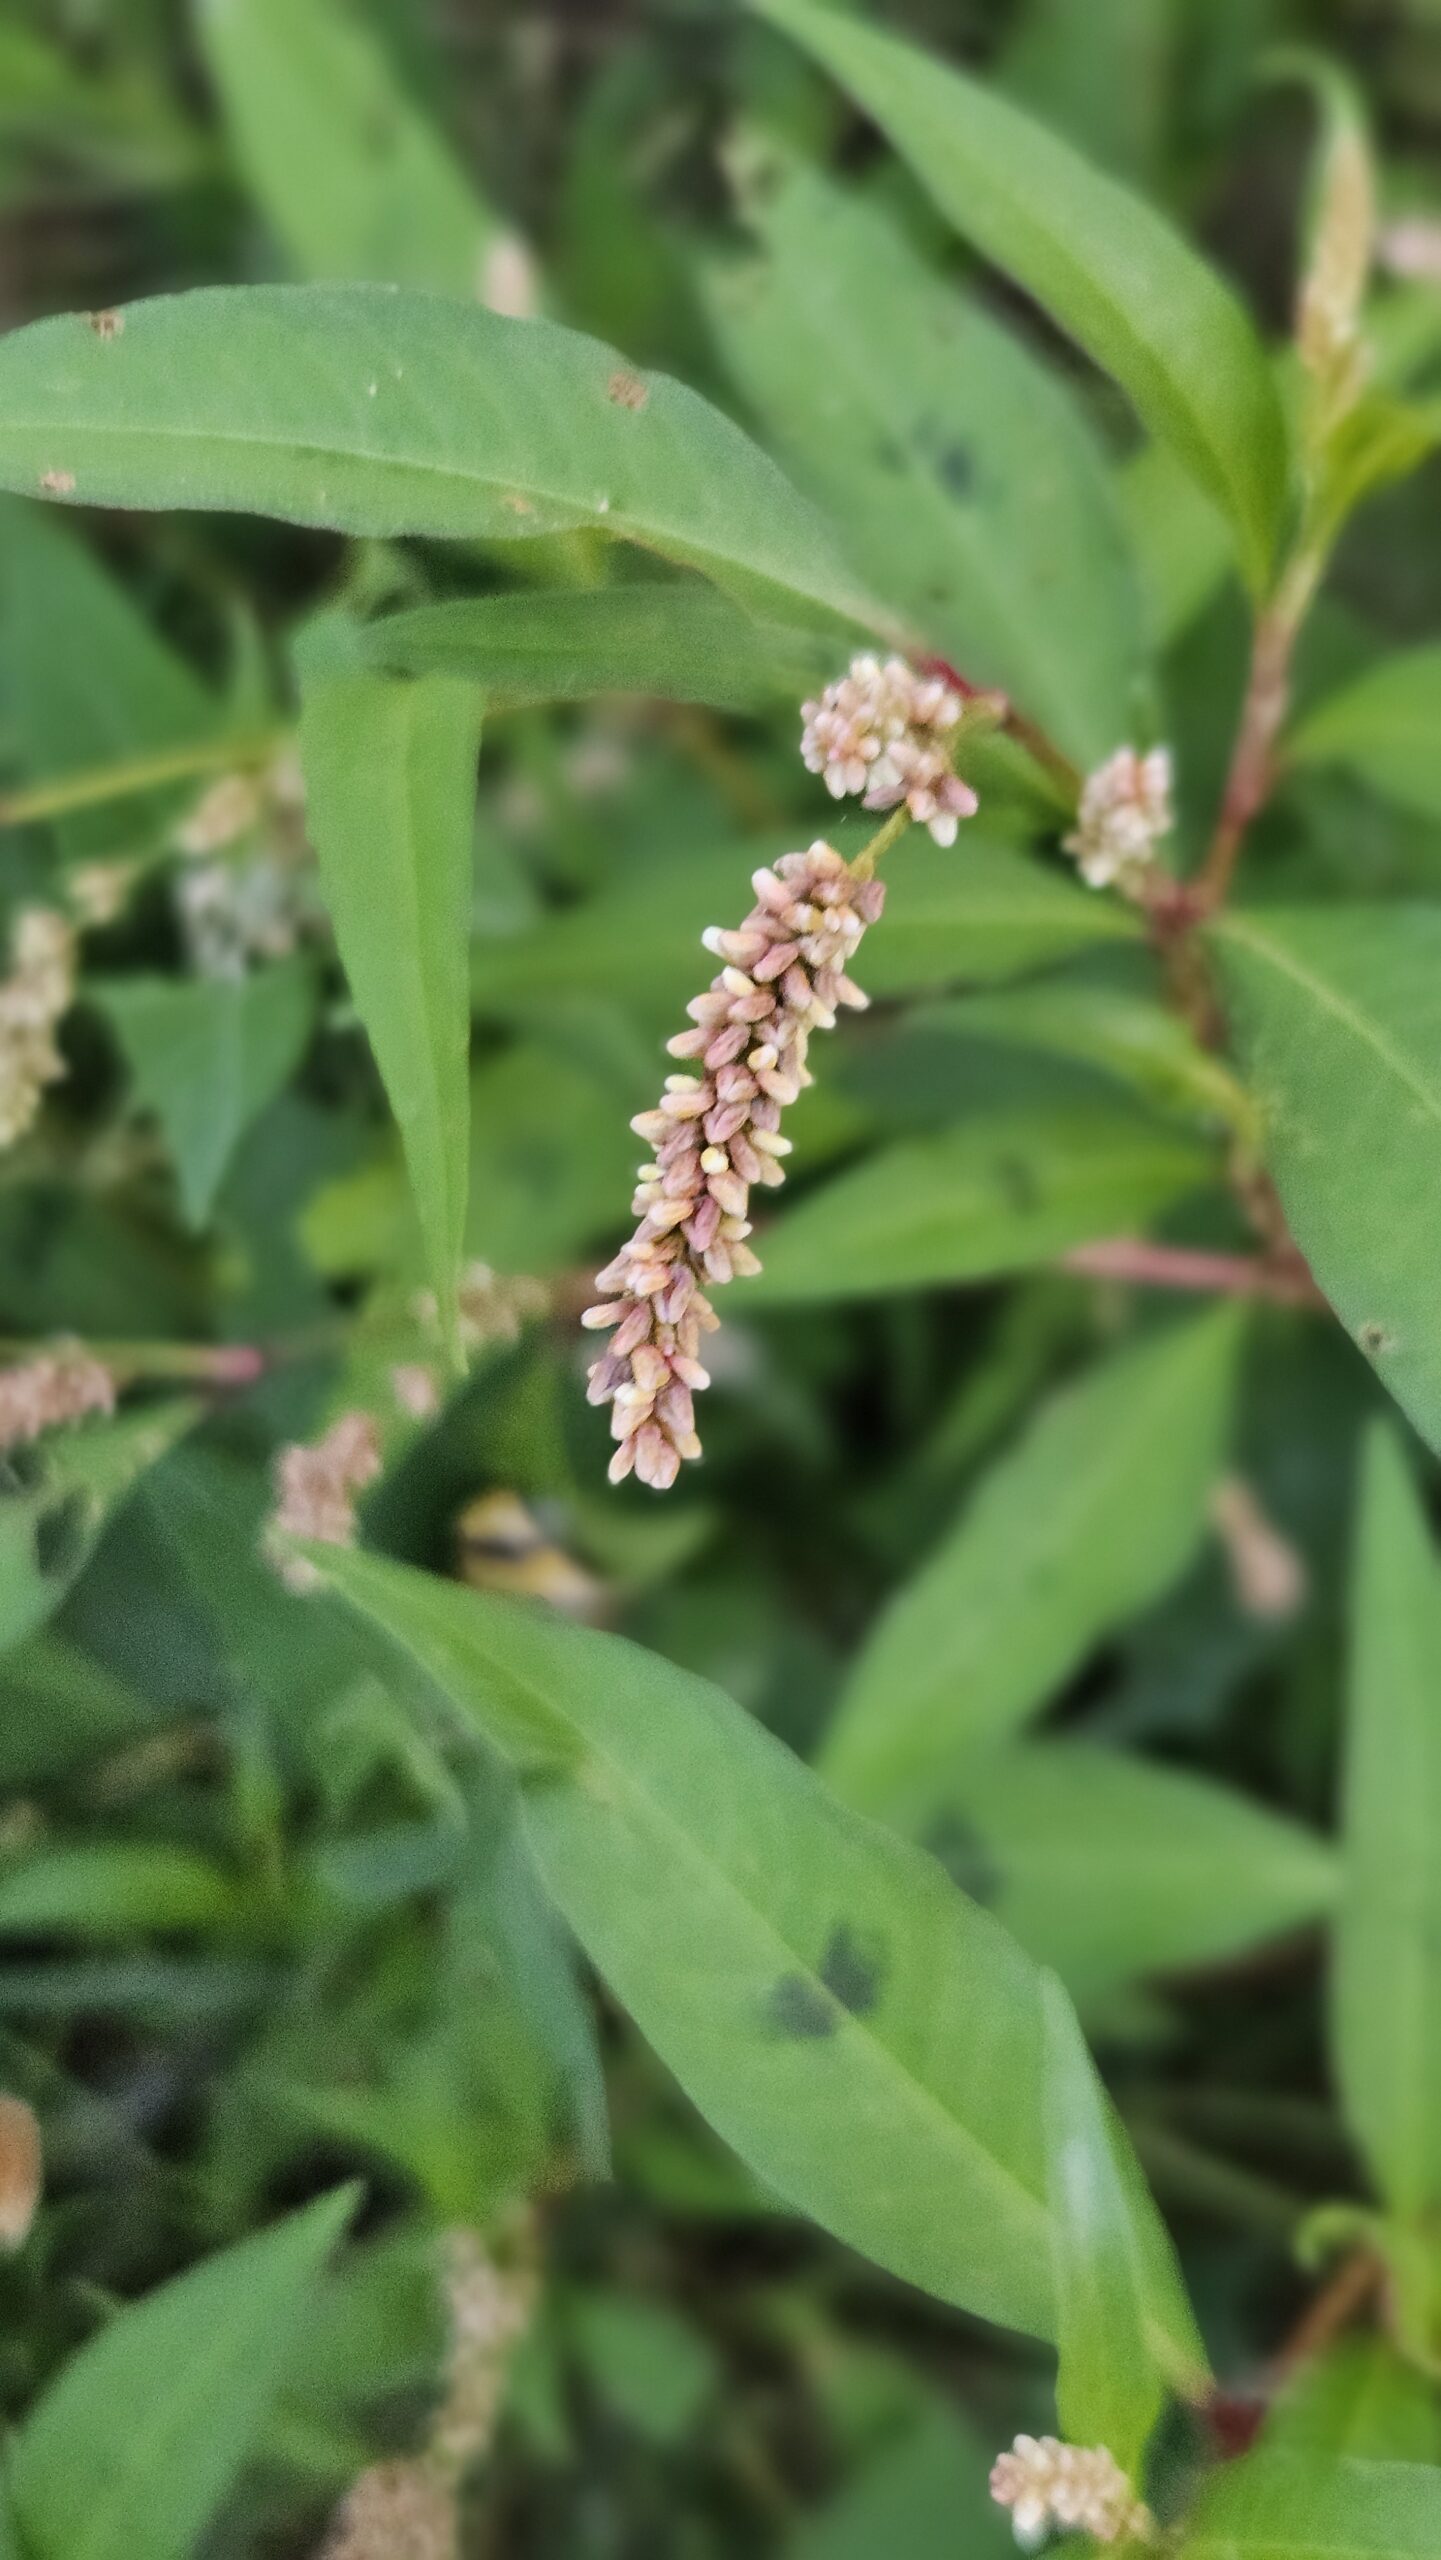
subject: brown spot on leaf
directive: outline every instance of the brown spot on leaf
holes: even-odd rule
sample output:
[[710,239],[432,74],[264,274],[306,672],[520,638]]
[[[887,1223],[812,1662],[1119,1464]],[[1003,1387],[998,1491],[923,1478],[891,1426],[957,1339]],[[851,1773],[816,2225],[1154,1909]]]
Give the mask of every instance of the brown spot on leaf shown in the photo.
[[607,397],[612,403],[634,412],[644,408],[650,395],[648,387],[640,377],[625,369],[619,369],[611,375],[607,388]]
[[1357,1339],[1364,1352],[1373,1357],[1380,1356],[1396,1350],[1396,1338],[1382,1322],[1373,1319],[1364,1321],[1358,1329]]
[[518,516],[532,516],[536,511],[534,502],[522,493],[513,491],[505,494],[502,502],[507,509]]
[[72,493],[76,485],[74,473],[54,468],[45,471],[40,477],[39,486],[42,493],[49,496],[64,496]]
[[104,309],[87,314],[87,325],[98,339],[106,343],[112,342],[122,334],[125,326],[124,313],[113,309]]

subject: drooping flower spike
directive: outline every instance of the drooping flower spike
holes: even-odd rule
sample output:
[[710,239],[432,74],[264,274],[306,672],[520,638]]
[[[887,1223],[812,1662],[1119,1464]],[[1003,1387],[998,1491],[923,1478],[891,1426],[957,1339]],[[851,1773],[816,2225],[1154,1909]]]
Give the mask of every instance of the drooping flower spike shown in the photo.
[[748,1242],[750,1187],[780,1185],[789,1141],[779,1134],[782,1111],[811,1080],[805,1058],[811,1031],[833,1026],[838,1007],[862,1007],[867,1000],[846,973],[862,935],[883,909],[883,884],[852,869],[830,845],[820,841],[753,875],[756,904],[738,931],[712,928],[703,939],[724,966],[688,1009],[695,1027],[669,1042],[671,1054],[701,1068],[669,1077],[658,1108],[640,1114],[631,1125],[655,1149],[631,1204],[640,1222],[628,1245],[596,1278],[605,1296],[581,1321],[613,1338],[589,1372],[591,1402],[611,1404],[617,1448],[608,1472],[615,1483],[633,1472],[657,1490],[673,1485],[682,1462],[700,1456],[692,1397],[710,1382],[699,1356],[702,1336],[718,1323],[706,1290],[761,1267]]

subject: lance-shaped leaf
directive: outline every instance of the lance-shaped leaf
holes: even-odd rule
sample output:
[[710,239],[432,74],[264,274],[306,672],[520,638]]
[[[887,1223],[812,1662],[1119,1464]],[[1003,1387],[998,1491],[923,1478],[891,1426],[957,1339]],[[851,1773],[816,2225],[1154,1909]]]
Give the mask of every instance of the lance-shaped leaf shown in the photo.
[[767,160],[745,200],[762,254],[715,270],[707,299],[729,366],[797,482],[825,505],[874,590],[903,611],[913,628],[975,681],[1005,687],[1082,766],[1095,766],[1144,719],[1147,684],[1140,592],[1111,475],[1073,399],[1016,338],[961,295],[876,208],[802,167],[779,174]]
[[1325,1839],[1198,1773],[1064,1738],[981,1754],[928,1794],[921,1836],[965,1887],[987,1903],[1036,1959],[1054,1968],[1078,2001],[1093,2000],[1139,1978],[1213,1964],[1325,1916],[1338,1896],[1338,1861]]
[[307,788],[308,822],[347,975],[400,1129],[431,1279],[444,1319],[450,1323],[464,1242],[469,1164],[469,942],[475,773],[480,733],[480,705],[474,690],[444,678],[393,679],[358,663],[351,627],[337,619],[313,626],[298,654],[302,685],[301,750]]
[[440,136],[404,93],[397,70],[359,16],[335,0],[203,0],[195,13],[207,63],[245,178],[300,276],[416,285],[464,297],[483,293],[486,254],[502,234]]
[[377,621],[364,632],[365,656],[376,665],[407,674],[447,674],[476,684],[491,709],[618,691],[742,710],[782,698],[793,702],[834,671],[835,644],[754,619],[713,589],[687,580],[606,586],[591,590],[488,595],[415,608]]
[[1264,586],[1273,556],[1288,474],[1282,414],[1267,363],[1250,321],[1225,285],[1159,214],[998,93],[879,29],[803,0],[754,0],[760,12],[816,55],[880,125],[963,236],[1020,284],[1126,391],[1146,425],[1168,443],[1229,516],[1250,583]]
[[345,2189],[199,2265],[119,2314],[66,2364],[10,2448],[7,2480],[27,2560],[187,2560],[251,2452],[280,2388],[327,2258],[355,2206],[355,2189]]
[[156,1116],[175,1160],[184,1215],[193,1227],[205,1225],[237,1145],[252,1121],[285,1085],[306,1043],[315,1009],[312,972],[302,961],[291,961],[232,979],[185,980],[146,975],[87,988],[113,1022],[132,1072],[135,1103]]
[[1423,2463],[1342,2458],[1330,2462],[1309,2454],[1261,2453],[1220,2467],[1209,2483],[1181,2543],[1179,2560],[1430,2560],[1441,2545],[1441,2472]]
[[[1047,2191],[1051,2217],[1058,2350],[1057,2403],[1062,2435],[1074,2444],[1107,2447],[1123,2471],[1134,2478],[1174,2373],[1174,2340],[1190,2335],[1189,2374],[1205,2373],[1205,2360],[1169,2240],[1099,2082],[1069,1997],[1055,1975],[1043,1976],[1046,2053]],[[1153,2305],[1165,2301],[1168,2315],[1157,2331]]]
[[206,289],[127,306],[119,328],[99,335],[81,315],[40,322],[0,341],[0,485],[86,504],[252,512],[362,535],[508,539],[591,527],[698,568],[747,599],[800,601],[865,622],[872,616],[823,521],[752,441],[697,394],[661,375],[637,373],[603,343],[542,320],[516,321],[442,298],[361,284]]
[[995,1467],[942,1545],[888,1607],[865,1649],[823,1748],[822,1770],[848,1802],[913,1823],[941,1810],[942,1792],[966,1761],[1040,1707],[1104,1634],[1158,1596],[1184,1567],[1202,1534],[1207,1500],[1226,1446],[1240,1329],[1234,1310],[1223,1308],[1116,1354],[1043,1410],[1018,1446]]
[[1080,1104],[1071,1108],[1002,1111],[962,1123],[938,1136],[902,1142],[847,1170],[783,1212],[764,1238],[764,1273],[747,1287],[746,1306],[855,1299],[940,1282],[973,1280],[1034,1267],[1081,1243],[1146,1227],[1161,1210],[1206,1184],[1214,1160],[1198,1139],[1122,1105]]
[[951,1886],[934,1862],[838,1805],[817,1779],[719,1690],[626,1642],[448,1585],[369,1554],[311,1549],[332,1584],[409,1650],[521,1770],[525,1828],[544,1882],[602,1974],[707,2119],[783,2198],[886,2267],[953,2303],[1044,2336],[1053,2329],[1042,2124],[1043,2067],[1039,1975],[1004,1932]]
[[1295,1237],[1342,1322],[1432,1446],[1441,1446],[1441,1312],[1434,1279],[1441,1260],[1441,905],[1346,905],[1331,910],[1257,909],[1231,914],[1211,936],[1246,1078],[1260,1111],[1265,1155]]
[[1345,1783],[1343,1891],[1336,1947],[1333,2018],[1336,2059],[1346,2112],[1386,2199],[1399,2214],[1418,2217],[1441,2202],[1441,1885],[1441,1574],[1416,1490],[1395,1435],[1379,1425],[1367,1450],[1358,1536]]
[[1322,700],[1303,718],[1286,743],[1288,760],[1299,765],[1339,765],[1353,772],[1379,793],[1433,818],[1441,817],[1441,647],[1429,646],[1387,656],[1350,685]]

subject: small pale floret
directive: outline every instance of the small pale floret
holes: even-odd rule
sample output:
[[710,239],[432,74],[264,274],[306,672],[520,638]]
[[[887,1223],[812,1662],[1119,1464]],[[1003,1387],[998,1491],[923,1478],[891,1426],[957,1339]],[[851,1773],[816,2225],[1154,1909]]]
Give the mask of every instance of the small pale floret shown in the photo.
[[1129,897],[1142,897],[1155,861],[1155,845],[1169,833],[1174,823],[1171,801],[1173,771],[1170,751],[1162,747],[1143,755],[1129,745],[1118,750],[1085,781],[1080,800],[1077,829],[1064,840],[1088,885],[1097,888],[1116,887]]
[[76,966],[75,930],[64,916],[45,908],[22,910],[13,929],[11,973],[0,984],[0,1149],[14,1143],[34,1123],[45,1088],[65,1074],[65,1066],[54,1035],[73,998]]
[[[927,826],[937,844],[953,844],[960,820],[976,814],[977,794],[954,772],[954,750],[966,713],[965,697],[941,676],[921,675],[902,658],[861,654],[852,660],[848,673],[803,707],[802,757],[807,769],[820,775],[832,797],[860,796],[865,809],[881,812],[905,805],[912,819]],[[757,886],[763,910],[769,906],[771,893]]]
[[1024,2548],[1033,2549],[1054,2529],[1083,2532],[1104,2545],[1155,2539],[1155,2520],[1107,2448],[1080,2448],[1049,2436],[1038,2439],[1023,2433],[995,2462],[989,2480],[994,2502],[1010,2510],[1016,2539]]
[[345,1546],[355,1542],[357,1496],[380,1475],[383,1463],[374,1417],[361,1409],[341,1414],[322,1437],[312,1444],[291,1444],[280,1451],[275,1470],[278,1501],[267,1532],[266,1546],[275,1556],[281,1577],[294,1592],[305,1593],[318,1587],[320,1577],[307,1559],[285,1553],[284,1542],[290,1540]]
[[80,1421],[91,1414],[109,1415],[114,1410],[117,1390],[114,1374],[77,1344],[64,1346],[0,1371],[0,1455],[35,1440],[50,1429]]

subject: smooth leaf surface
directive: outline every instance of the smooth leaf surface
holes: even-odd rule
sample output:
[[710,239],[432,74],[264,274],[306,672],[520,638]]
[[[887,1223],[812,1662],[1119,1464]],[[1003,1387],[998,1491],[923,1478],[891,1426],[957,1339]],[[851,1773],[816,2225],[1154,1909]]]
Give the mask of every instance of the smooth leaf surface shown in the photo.
[[449,1323],[464,1244],[469,1166],[469,941],[473,814],[481,712],[474,690],[444,678],[396,679],[356,666],[348,628],[316,625],[301,648],[301,751],[307,790],[308,822],[343,964],[400,1130],[433,1289]]
[[1344,1884],[1336,1943],[1333,2012],[1335,2056],[1346,2112],[1387,2201],[1400,2215],[1419,2216],[1441,2201],[1441,1901],[1441,1574],[1419,1498],[1395,1434],[1378,1425],[1367,1449],[1357,1539],[1344,1792]]
[[1040,1978],[1005,1933],[950,1886],[933,1862],[838,1805],[807,1769],[716,1688],[627,1643],[449,1586],[368,1554],[313,1550],[333,1585],[398,1639],[522,1769],[527,1834],[543,1880],[601,1973],[709,2121],[771,2187],[843,2239],[930,2292],[1011,2325],[1048,2335],[1051,2321],[1041,2122]]
[[1206,1501],[1225,1452],[1241,1327],[1233,1310],[1221,1309],[1122,1350],[1040,1411],[1019,1444],[995,1465],[940,1546],[893,1600],[867,1642],[822,1749],[822,1771],[844,1799],[866,1810],[912,1822],[932,1814],[963,1764],[1039,1708],[1103,1635],[1163,1592],[1187,1563],[1203,1532]]
[[500,230],[441,137],[405,94],[396,69],[358,14],[332,0],[202,0],[195,13],[205,57],[247,184],[299,275],[320,280],[350,279],[418,286],[463,297],[481,295],[485,254]]
[[946,282],[877,209],[804,167],[781,173],[765,163],[746,200],[763,254],[713,271],[708,302],[729,367],[794,478],[828,510],[868,583],[973,681],[1003,687],[1085,768],[1097,764],[1144,719],[1147,677],[1140,594],[1110,473],[1072,398],[1019,341]]
[[280,2387],[326,2260],[354,2210],[355,2190],[346,2188],[206,2261],[125,2310],[71,2359],[24,2426],[8,2462],[11,2493],[28,2560],[186,2560],[252,2448]]
[[1226,286],[1160,215],[1003,97],[897,38],[804,0],[754,0],[761,13],[816,56],[879,124],[962,235],[1024,288],[1126,391],[1147,428],[1167,442],[1230,518],[1251,585],[1264,586],[1274,551],[1287,479],[1285,432],[1269,369],[1251,323]]
[[489,595],[411,609],[375,622],[364,633],[365,656],[377,665],[405,674],[448,674],[478,686],[489,709],[570,699],[614,691],[744,710],[777,698],[798,701],[812,683],[823,683],[833,670],[834,649],[749,616],[712,588],[678,580],[611,586],[589,590]]
[[[1180,2275],[1150,2196],[1138,2180],[1134,2190],[1124,2178],[1110,2109],[1068,1996],[1054,1974],[1043,1977],[1046,2064],[1047,2191],[1051,2217],[1058,2346],[1057,2404],[1061,2435],[1074,2444],[1107,2446],[1122,2469],[1134,2477],[1165,2397],[1166,2375],[1150,2339],[1147,2305],[1159,2282],[1168,2286],[1173,2303],[1170,2333],[1183,2334],[1190,2316]],[[1198,2340],[1191,2362],[1205,2369]]]
[[149,975],[94,985],[89,989],[115,1027],[131,1071],[134,1103],[156,1116],[174,1159],[184,1215],[193,1228],[206,1225],[236,1147],[253,1121],[289,1080],[309,1037],[316,1002],[312,972],[298,959],[233,978],[181,979]]
[[783,2545],[784,2560],[876,2560],[880,2553],[907,2554],[911,2560],[937,2560],[953,2546],[958,2517],[967,2518],[967,2560],[1013,2560],[1015,2544],[1006,2518],[987,2495],[988,2455],[948,2406],[928,2407],[860,2464],[843,2489],[816,2514],[804,2520]]
[[1203,1775],[1090,1744],[1060,1739],[989,1753],[961,1768],[952,1784],[936,1790],[922,1836],[968,1889],[986,1902],[1035,1959],[1053,1968],[1083,2005],[1140,1978],[1214,1964],[1324,1917],[1337,1900],[1338,1862],[1328,1842]]
[[1211,1165],[1207,1149],[1186,1133],[1121,1106],[1081,1105],[997,1112],[932,1137],[900,1142],[842,1173],[782,1212],[763,1240],[764,1273],[747,1287],[745,1305],[818,1303],[1032,1268],[1083,1242],[1145,1228],[1160,1211],[1206,1183]]
[[1353,683],[1320,701],[1299,723],[1285,746],[1290,762],[1301,765],[1342,765],[1380,793],[1431,818],[1441,818],[1441,647],[1430,646],[1387,656]]
[[[186,747],[218,734],[226,717],[220,703],[170,648],[77,532],[36,504],[0,501],[0,671],[19,769],[30,783],[45,782]],[[138,793],[108,807],[73,812],[58,823],[58,839],[67,858],[101,857],[146,841],[201,784]]]
[[1428,2377],[1386,2337],[1364,2333],[1343,2338],[1299,2372],[1268,2419],[1265,2450],[1317,2456],[1348,2454],[1376,2460],[1441,2464],[1441,2407]]
[[1181,2560],[1430,2560],[1441,2543],[1441,2473],[1423,2464],[1342,2458],[1330,2463],[1309,2456],[1260,2453],[1215,2471],[1181,2545]]
[[507,539],[594,527],[695,567],[748,598],[795,598],[866,622],[870,614],[821,519],[750,440],[694,392],[660,375],[636,373],[602,343],[544,321],[515,321],[445,299],[378,286],[212,288],[127,306],[120,334],[101,339],[80,316],[39,322],[0,341],[0,485],[89,504],[253,512],[361,535]]
[[1381,1379],[1433,1446],[1441,1446],[1441,1318],[1433,1279],[1441,1256],[1441,906],[1399,903],[1383,906],[1345,905],[1332,910],[1258,909],[1234,913],[1212,936],[1245,1077],[1261,1113],[1265,1155],[1293,1232],[1321,1287]]

